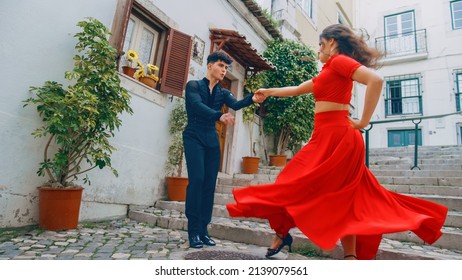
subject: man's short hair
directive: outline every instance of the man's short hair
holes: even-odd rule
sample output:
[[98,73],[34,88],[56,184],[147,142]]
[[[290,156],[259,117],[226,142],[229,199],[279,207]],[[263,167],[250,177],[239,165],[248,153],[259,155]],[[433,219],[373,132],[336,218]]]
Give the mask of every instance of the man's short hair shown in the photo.
[[210,53],[208,57],[207,58],[207,64],[212,63],[214,63],[221,60],[222,61],[229,65],[233,62],[233,60],[229,55],[222,51],[217,51]]

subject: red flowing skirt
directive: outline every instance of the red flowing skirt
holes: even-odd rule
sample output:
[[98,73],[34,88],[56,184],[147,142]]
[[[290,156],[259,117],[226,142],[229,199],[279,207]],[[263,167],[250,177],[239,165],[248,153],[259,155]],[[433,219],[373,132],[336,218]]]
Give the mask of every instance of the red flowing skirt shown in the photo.
[[356,250],[359,259],[373,259],[377,252],[383,234],[410,230],[427,243],[432,244],[442,235],[441,229],[445,221],[448,209],[444,206],[425,200],[389,191],[380,184],[364,163],[365,153],[364,142],[360,131],[351,127],[348,118],[348,111],[332,111],[315,114],[315,125],[311,140],[291,159],[273,184],[250,186],[232,190],[236,204],[228,204],[227,209],[231,217],[253,217],[267,219],[271,227],[278,233],[285,234],[292,228],[296,227],[318,246],[326,250],[332,250],[336,245],[338,240],[348,235],[356,235]]

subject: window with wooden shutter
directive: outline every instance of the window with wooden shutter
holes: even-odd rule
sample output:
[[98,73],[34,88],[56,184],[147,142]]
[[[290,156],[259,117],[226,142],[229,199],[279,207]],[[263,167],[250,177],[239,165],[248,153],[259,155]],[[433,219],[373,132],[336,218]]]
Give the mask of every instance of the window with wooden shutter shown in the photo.
[[181,96],[187,79],[192,46],[192,37],[177,30],[171,29],[168,37],[162,74],[160,90],[174,95]]
[[160,78],[156,88],[162,92],[168,93],[177,96],[181,96],[188,76],[192,45],[192,37],[186,34],[172,28],[167,24],[155,16],[157,7],[150,3],[143,4],[132,0],[119,0],[112,29],[113,33],[111,40],[112,45],[117,48],[119,55],[119,65],[123,66],[124,55],[129,49],[133,49],[139,53],[139,60],[144,66],[148,63],[159,66],[158,74]]

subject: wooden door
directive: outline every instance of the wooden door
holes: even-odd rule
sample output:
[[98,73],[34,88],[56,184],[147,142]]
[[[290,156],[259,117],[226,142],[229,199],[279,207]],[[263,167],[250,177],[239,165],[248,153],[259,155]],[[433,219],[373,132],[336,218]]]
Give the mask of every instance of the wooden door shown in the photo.
[[[226,131],[227,129],[225,124],[220,121],[217,121],[215,126],[217,131],[220,144],[220,153],[221,157],[220,162],[220,167],[219,171],[222,171],[223,160],[223,156],[225,145],[226,135]],[[220,83],[221,87],[230,90],[231,88],[231,80],[225,77]],[[221,109],[222,113],[226,113],[230,110],[229,109],[225,104]]]

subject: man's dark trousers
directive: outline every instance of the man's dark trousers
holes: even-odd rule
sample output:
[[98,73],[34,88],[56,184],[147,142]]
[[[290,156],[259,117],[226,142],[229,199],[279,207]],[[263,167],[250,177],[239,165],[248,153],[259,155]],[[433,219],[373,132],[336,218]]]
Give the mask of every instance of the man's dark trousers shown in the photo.
[[214,127],[205,127],[187,127],[183,133],[183,137],[188,174],[188,184],[186,196],[186,216],[188,220],[188,233],[189,237],[196,235],[203,236],[208,234],[207,227],[211,220],[212,215],[216,183],[220,162],[220,146],[217,133]]

